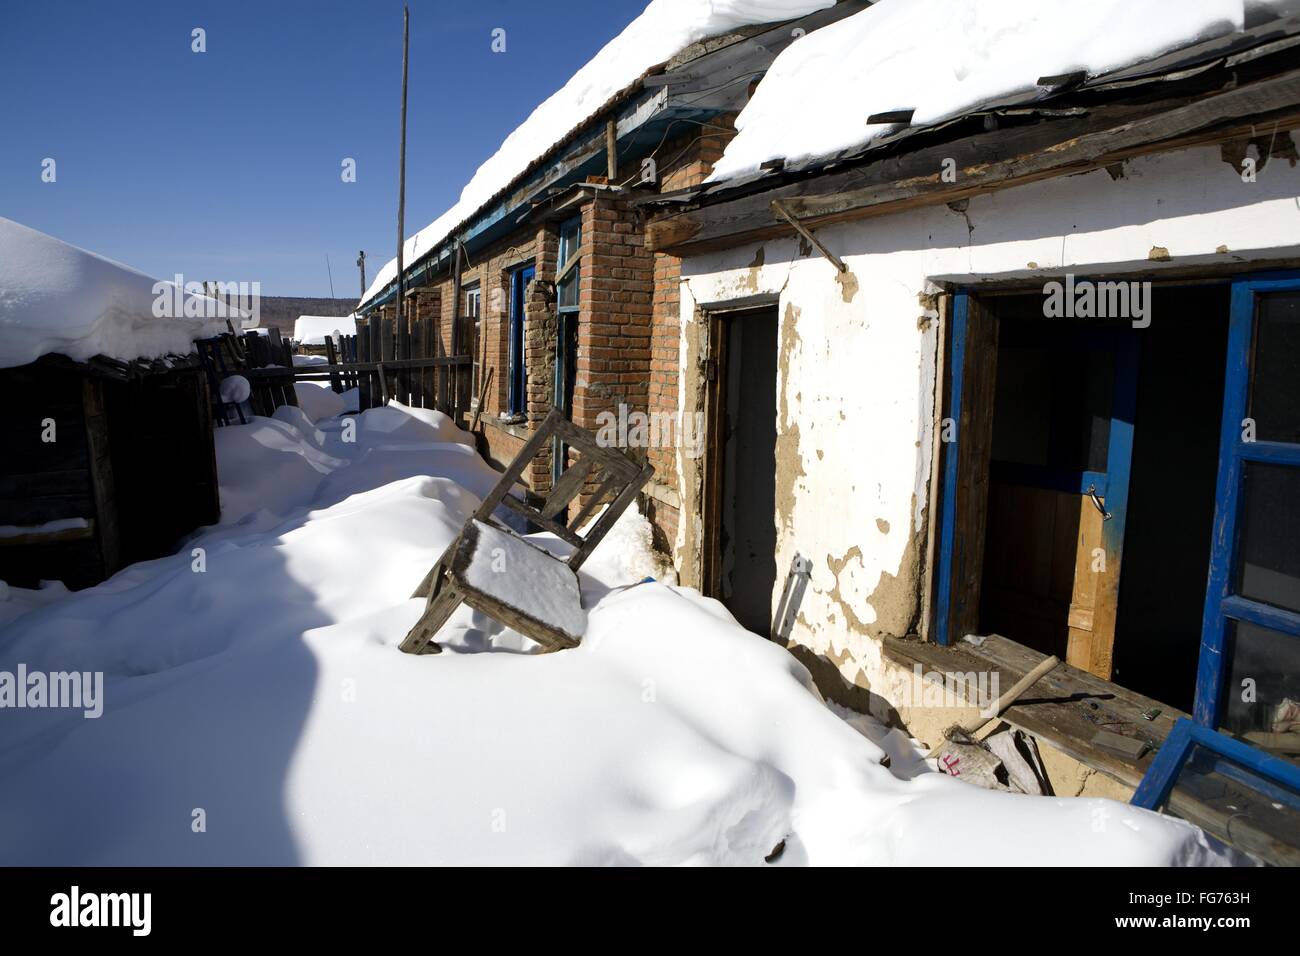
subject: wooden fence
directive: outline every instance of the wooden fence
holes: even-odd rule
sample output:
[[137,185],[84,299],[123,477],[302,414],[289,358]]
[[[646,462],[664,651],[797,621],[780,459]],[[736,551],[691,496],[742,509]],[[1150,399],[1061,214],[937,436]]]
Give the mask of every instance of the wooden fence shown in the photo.
[[367,336],[341,336],[338,348],[329,340],[327,346],[328,364],[251,368],[244,372],[253,386],[255,395],[266,396],[272,410],[282,404],[297,404],[292,385],[297,382],[327,382],[336,393],[357,389],[359,410],[386,405],[391,399],[413,407],[439,409],[459,422],[466,410],[465,394],[471,365],[471,356],[426,356],[410,354],[415,350],[409,336],[401,344],[385,335],[377,350],[372,350]]

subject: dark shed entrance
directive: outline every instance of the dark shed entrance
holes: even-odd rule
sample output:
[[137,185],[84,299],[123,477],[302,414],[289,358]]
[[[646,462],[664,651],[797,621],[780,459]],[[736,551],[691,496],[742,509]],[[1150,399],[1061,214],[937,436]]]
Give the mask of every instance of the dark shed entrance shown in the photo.
[[58,580],[75,590],[97,584],[127,564],[170,554],[185,534],[220,518],[209,389],[195,358],[178,357],[152,362],[121,363],[101,358],[78,364],[60,356],[47,356],[29,365],[0,370],[0,403],[5,408],[0,433],[6,452],[0,461],[0,579],[18,587],[35,587],[43,580]]

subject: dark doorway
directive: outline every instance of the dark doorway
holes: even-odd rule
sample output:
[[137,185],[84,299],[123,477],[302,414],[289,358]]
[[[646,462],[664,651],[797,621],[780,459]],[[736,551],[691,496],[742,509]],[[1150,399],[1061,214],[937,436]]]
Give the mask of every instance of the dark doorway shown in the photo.
[[715,317],[713,366],[717,378],[712,392],[716,441],[711,446],[710,485],[714,499],[712,513],[714,552],[711,590],[746,629],[770,637],[772,604],[776,581],[776,519],[775,512],[778,314],[772,307]]
[[979,630],[1005,636],[1180,709],[1190,710],[1195,688],[1215,505],[1229,311],[1229,286],[1209,285],[1152,288],[1148,328],[1135,328],[1127,321],[1047,319],[1038,294],[988,298],[981,307],[996,320],[996,365]]
[[1193,703],[1208,571],[1218,466],[1229,309],[1228,285],[1156,289],[1150,327],[1138,333],[1142,340],[1128,522],[1119,596],[1114,677],[1117,683],[1189,712]]

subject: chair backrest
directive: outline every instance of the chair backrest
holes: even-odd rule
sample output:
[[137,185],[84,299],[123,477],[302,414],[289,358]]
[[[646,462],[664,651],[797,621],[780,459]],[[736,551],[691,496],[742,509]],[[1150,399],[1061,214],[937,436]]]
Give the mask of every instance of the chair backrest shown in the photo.
[[[524,446],[475,514],[479,520],[488,520],[499,505],[505,506],[572,545],[575,550],[566,561],[572,569],[577,570],[654,473],[653,465],[637,463],[619,448],[602,446],[592,433],[569,422],[560,411],[553,409]],[[540,506],[509,494],[527,467],[555,436],[578,456],[562,474]],[[557,519],[588,484],[596,489],[564,523]],[[600,505],[607,500],[611,502],[602,515],[583,534],[578,531]]]

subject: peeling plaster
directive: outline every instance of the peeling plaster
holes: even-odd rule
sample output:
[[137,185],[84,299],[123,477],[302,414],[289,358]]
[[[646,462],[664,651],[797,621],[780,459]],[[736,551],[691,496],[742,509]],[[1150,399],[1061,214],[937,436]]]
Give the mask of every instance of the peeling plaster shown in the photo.
[[787,303],[781,323],[778,365],[778,384],[779,404],[778,431],[776,443],[776,507],[778,527],[792,531],[796,498],[795,486],[799,478],[806,474],[799,448],[800,433],[798,424],[791,419],[789,397],[791,363],[801,346],[797,322],[800,309],[791,303]]

